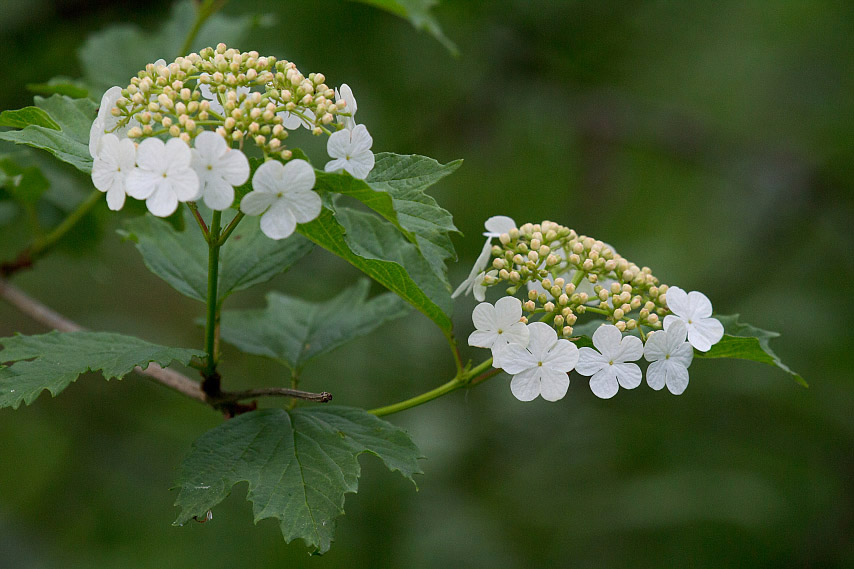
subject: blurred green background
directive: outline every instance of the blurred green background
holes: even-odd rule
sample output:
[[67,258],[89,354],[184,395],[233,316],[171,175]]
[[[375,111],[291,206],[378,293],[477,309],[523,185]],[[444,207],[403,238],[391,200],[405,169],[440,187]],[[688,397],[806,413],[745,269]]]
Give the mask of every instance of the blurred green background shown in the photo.
[[[86,376],[55,399],[43,395],[32,407],[0,411],[0,568],[319,567],[854,567],[854,394],[850,296],[854,276],[852,182],[854,171],[854,10],[849,3],[826,1],[618,2],[546,1],[444,2],[434,13],[461,53],[455,60],[438,42],[401,19],[359,3],[245,0],[226,5],[226,14],[275,13],[276,22],[239,47],[294,60],[304,72],[323,71],[331,84],[349,83],[359,102],[359,121],[369,126],[376,151],[425,154],[443,162],[464,157],[463,167],[432,190],[466,236],[456,241],[462,260],[451,268],[452,283],[462,281],[482,244],[482,222],[491,215],[509,214],[519,222],[552,219],[604,240],[669,283],[707,293],[719,313],[741,313],[744,321],[784,334],[771,346],[812,385],[804,390],[779,370],[749,362],[696,360],[686,394],[678,397],[643,386],[602,402],[575,373],[568,396],[559,403],[520,403],[511,396],[506,375],[391,418],[410,432],[427,457],[417,489],[366,455],[359,494],[348,496],[331,553],[311,559],[300,541],[286,546],[271,519],[253,526],[244,486],[238,486],[207,524],[174,529],[171,482],[192,440],[222,420],[216,413],[136,376],[112,383]],[[191,323],[204,309],[146,272],[136,251],[113,233],[122,218],[103,209],[90,220],[100,229],[77,232],[69,247],[15,278],[16,284],[87,327],[131,333],[159,343],[201,347],[202,333]],[[24,84],[83,73],[75,54],[89,33],[121,21],[153,29],[168,16],[168,2],[130,4],[92,1],[3,0],[0,6],[1,110],[31,104]],[[449,379],[454,371],[442,337],[426,318],[413,313],[307,367],[304,387],[334,392],[336,403],[372,407],[419,393]],[[318,300],[349,284],[357,272],[330,254],[315,251],[286,276],[229,300],[226,307],[262,307],[264,291],[276,289]],[[284,384],[284,369],[226,347],[223,374],[234,388]],[[86,177],[52,166],[50,198],[58,210],[90,190]],[[44,331],[0,303],[0,333]],[[471,297],[458,301],[454,320],[463,343],[470,330]],[[0,243],[4,260],[27,236],[5,227]],[[480,350],[464,348],[463,357],[482,358]],[[34,151],[27,159],[52,164]]]

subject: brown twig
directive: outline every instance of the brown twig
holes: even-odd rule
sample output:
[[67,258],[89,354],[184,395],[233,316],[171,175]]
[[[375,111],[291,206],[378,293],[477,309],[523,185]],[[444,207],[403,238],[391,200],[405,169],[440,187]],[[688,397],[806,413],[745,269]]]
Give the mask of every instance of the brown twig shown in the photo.
[[[327,392],[315,393],[285,388],[268,388],[237,392],[220,392],[214,397],[209,397],[202,388],[202,384],[176,371],[164,368],[155,363],[150,363],[147,368],[136,367],[134,371],[158,382],[165,386],[186,396],[217,408],[227,407],[233,411],[229,414],[234,415],[234,409],[249,410],[254,407],[250,405],[228,405],[238,401],[256,397],[275,396],[291,397],[318,402],[327,402],[333,397]],[[85,331],[84,327],[69,319],[31,297],[4,279],[0,278],[0,296],[19,311],[33,320],[49,328],[64,332]]]

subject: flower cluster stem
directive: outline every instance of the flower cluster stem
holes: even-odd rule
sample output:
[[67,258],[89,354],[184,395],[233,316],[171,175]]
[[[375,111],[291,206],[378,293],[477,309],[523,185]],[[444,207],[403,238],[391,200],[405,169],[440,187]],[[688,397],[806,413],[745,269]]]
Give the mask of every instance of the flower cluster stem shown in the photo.
[[219,322],[220,314],[220,304],[218,300],[218,287],[219,255],[222,244],[220,241],[221,211],[214,211],[212,217],[209,230],[208,288],[207,293],[207,311],[205,333],[205,347],[208,357],[204,371],[205,378],[215,375],[218,359]]

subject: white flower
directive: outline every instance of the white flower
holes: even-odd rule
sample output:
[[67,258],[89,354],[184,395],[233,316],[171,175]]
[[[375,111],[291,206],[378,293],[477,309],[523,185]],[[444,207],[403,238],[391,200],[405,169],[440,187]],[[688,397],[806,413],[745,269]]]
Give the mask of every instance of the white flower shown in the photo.
[[[225,116],[225,110],[220,102],[218,92],[214,92],[211,88],[209,84],[199,81],[199,89],[203,98],[209,101],[210,110],[221,116]],[[239,101],[241,95],[247,95],[251,92],[251,88],[247,86],[238,86],[236,89],[236,93]],[[209,77],[209,74],[203,73],[200,77]]]
[[579,360],[575,370],[582,375],[591,376],[590,387],[594,394],[601,398],[606,399],[613,397],[621,386],[627,389],[633,389],[640,384],[642,377],[641,369],[635,363],[627,363],[640,359],[643,354],[643,345],[639,338],[632,336],[624,336],[615,325],[603,325],[594,332],[592,339],[594,345],[599,351],[583,346],[579,351]]
[[502,297],[494,305],[484,302],[475,307],[472,314],[472,320],[476,329],[468,338],[468,345],[491,349],[493,354],[493,367],[502,367],[498,364],[500,352],[509,344],[518,344],[524,347],[528,345],[529,331],[525,323],[521,322],[522,314],[522,305],[520,299],[513,297]]
[[351,89],[347,84],[342,84],[340,90],[335,88],[335,97],[336,101],[343,99],[346,103],[346,107],[342,110],[351,116],[346,116],[338,115],[338,122],[344,125],[345,129],[352,130],[357,126],[354,118],[357,110],[357,104]]
[[644,347],[644,356],[647,361],[652,362],[647,369],[647,382],[654,390],[660,390],[666,385],[669,391],[675,395],[682,394],[688,385],[689,377],[687,369],[691,364],[693,357],[693,349],[689,343],[685,341],[688,331],[687,327],[682,321],[677,319],[671,323],[668,329],[652,333],[648,338]]
[[316,117],[315,113],[310,109],[303,109],[299,111],[303,116],[303,118],[294,112],[284,111],[280,111],[277,115],[282,118],[284,127],[289,130],[293,130],[298,128],[301,126],[307,129],[313,129]]
[[115,134],[105,134],[100,139],[91,174],[94,186],[99,190],[106,193],[107,204],[110,210],[118,211],[124,206],[126,194],[126,181],[130,173],[134,170],[136,159],[136,147],[133,141],[127,138],[119,139]]
[[530,401],[541,395],[545,400],[556,401],[564,397],[569,387],[569,373],[579,361],[579,352],[574,344],[565,339],[558,339],[555,330],[550,326],[542,322],[536,322],[527,326],[529,333],[529,342],[526,348],[518,344],[508,344],[501,352],[501,366],[505,372],[513,375],[511,382],[511,391],[516,398],[522,401]]
[[461,294],[467,294],[473,292],[476,299],[482,302],[485,296],[485,288],[482,284],[485,276],[484,269],[487,267],[488,261],[491,255],[492,239],[510,231],[516,227],[515,220],[506,216],[491,216],[485,223],[485,227],[487,231],[482,234],[487,237],[482,249],[471,270],[469,275],[458,287],[452,294],[452,298],[455,298]]
[[199,197],[199,178],[191,166],[191,150],[185,142],[178,138],[172,138],[165,145],[161,139],[149,138],[140,143],[137,149],[137,166],[129,175],[126,181],[127,194],[137,199],[145,199],[149,210],[154,216],[165,217],[171,215],[177,208],[179,202],[191,201]]
[[258,215],[263,213],[260,224],[263,233],[272,239],[282,239],[292,235],[297,223],[305,223],[313,220],[320,214],[322,206],[320,196],[312,190],[315,183],[315,173],[309,163],[303,160],[295,159],[284,165],[274,160],[270,160],[261,165],[255,173],[252,181],[253,191],[242,198],[240,206],[241,211],[248,215]]
[[242,151],[230,148],[223,137],[211,131],[204,131],[195,138],[192,154],[191,164],[199,179],[201,194],[206,205],[214,210],[224,210],[229,208],[234,200],[234,186],[238,186],[246,182],[250,173],[249,163]]
[[90,128],[89,145],[90,156],[96,158],[99,150],[98,144],[102,137],[107,133],[113,133],[119,137],[124,137],[130,128],[138,126],[138,122],[134,119],[130,119],[128,123],[120,128],[116,127],[123,116],[116,117],[112,115],[112,110],[116,105],[117,100],[122,97],[121,93],[122,87],[114,86],[107,90],[102,97],[97,116]]
[[325,172],[333,172],[342,170],[346,171],[358,179],[365,179],[375,165],[375,158],[370,149],[373,141],[365,125],[356,125],[352,131],[345,129],[337,131],[330,136],[327,143],[327,151],[332,160],[325,165]]
[[688,342],[699,351],[705,352],[722,339],[724,331],[723,325],[716,319],[711,317],[713,311],[711,302],[703,293],[696,291],[688,293],[678,287],[668,287],[666,294],[666,302],[668,307],[673,314],[665,316],[663,325],[666,331],[676,320],[680,320],[686,324]]

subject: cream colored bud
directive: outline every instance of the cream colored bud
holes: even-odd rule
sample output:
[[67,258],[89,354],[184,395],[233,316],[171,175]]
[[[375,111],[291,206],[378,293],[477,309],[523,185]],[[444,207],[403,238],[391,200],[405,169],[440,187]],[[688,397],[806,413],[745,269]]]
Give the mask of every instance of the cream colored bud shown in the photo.
[[145,98],[142,93],[137,92],[133,95],[131,99],[134,103],[136,105],[141,105],[145,100]]
[[220,126],[221,127],[217,127],[215,131],[216,133],[224,138],[227,138],[227,133],[224,127]]
[[496,269],[500,269],[498,270],[504,269],[505,265],[505,260],[501,258],[497,258],[492,260],[492,266]]
[[544,289],[548,289],[552,287],[552,283],[548,278],[544,278],[541,283]]
[[530,300],[526,302],[525,302],[523,306],[524,309],[529,312],[532,312],[536,310],[536,305],[534,301]]
[[626,314],[630,312],[631,312],[631,306],[628,304],[624,304],[620,306],[620,309]]
[[588,294],[586,292],[582,292],[578,294],[579,300],[582,304],[588,302],[589,298]]
[[667,301],[666,298],[666,294],[659,294],[658,299],[657,299],[662,306],[666,305]]
[[570,263],[571,264],[575,265],[579,265],[581,262],[580,256],[574,253],[569,255],[568,259]]
[[600,300],[604,302],[609,298],[609,292],[604,289],[603,289],[599,291],[597,295]]
[[650,324],[654,325],[658,323],[659,319],[658,315],[654,313],[649,315],[648,319],[647,319]]
[[518,265],[522,265],[525,261],[521,254],[515,254],[513,258],[513,262]]
[[615,326],[621,331],[619,332],[624,332],[626,329],[626,322],[622,321],[615,322]]
[[196,125],[194,121],[195,120],[189,119],[185,121],[185,129],[190,132],[194,132],[196,128]]
[[235,118],[229,117],[227,118],[226,118],[223,125],[227,130],[231,130],[235,128],[236,124]]
[[169,132],[170,136],[174,137],[178,137],[180,135],[181,131],[179,126],[177,125],[173,125],[169,128]]
[[179,136],[179,138],[188,144],[190,143],[190,136],[188,133],[184,132],[182,132]]
[[644,308],[640,310],[639,315],[639,319],[643,320],[647,319],[650,313],[647,309]]
[[232,134],[232,140],[237,141],[238,141],[242,140],[244,136],[243,132],[239,130],[235,130]]
[[622,319],[624,315],[624,311],[620,308],[616,308],[613,313],[613,318],[616,319]]
[[568,337],[572,336],[573,330],[572,326],[564,326],[562,330],[562,332],[563,336]]
[[586,271],[590,271],[593,269],[594,265],[592,260],[590,259],[586,259],[582,264],[582,269]]
[[562,306],[568,305],[569,301],[569,297],[565,294],[560,294],[558,298],[558,304]]
[[248,115],[254,120],[258,119],[261,115],[262,114],[262,110],[258,108],[253,108]]
[[538,249],[537,251],[540,257],[541,258],[545,258],[549,255],[551,251],[549,247],[545,245],[541,245]]
[[250,133],[255,134],[259,132],[260,128],[260,124],[256,122],[251,122],[248,128],[248,129]]
[[630,306],[632,310],[640,308],[642,302],[640,296],[635,296],[637,297],[632,298],[630,302]]
[[207,111],[203,111],[198,114],[198,119],[203,121],[208,120],[209,116],[209,114]]
[[564,288],[566,294],[571,295],[575,293],[576,287],[573,283],[568,283]]
[[161,122],[163,127],[167,128],[171,127],[173,122],[171,118],[167,116],[168,117],[163,117],[162,121]]
[[139,127],[133,127],[128,131],[127,136],[130,138],[136,138],[141,137],[143,133],[141,128]]
[[633,319],[631,319],[626,322],[626,329],[628,330],[632,330],[636,328],[637,328],[637,321]]
[[512,282],[516,283],[520,281],[521,277],[521,276],[518,271],[513,270],[515,271],[510,271],[509,276],[509,280]]
[[180,102],[176,104],[175,109],[176,114],[182,115],[186,114],[187,110],[187,106],[182,102]]
[[269,143],[269,147],[273,150],[274,150],[278,149],[281,145],[281,141],[276,138],[272,138]]
[[528,298],[531,300],[536,300],[538,295],[537,291],[532,289],[528,291]]
[[151,124],[147,124],[142,127],[142,134],[148,136],[152,134],[153,133],[153,129]]
[[531,249],[538,249],[541,245],[541,240],[535,238],[531,240],[530,245]]
[[579,242],[576,242],[572,245],[571,249],[574,253],[579,254],[583,252],[584,248],[583,244]]
[[334,120],[334,116],[330,113],[326,112],[328,113],[323,114],[321,121],[324,124],[329,124]]
[[577,320],[577,316],[574,314],[570,314],[569,316],[565,316],[567,324],[573,325],[575,324]]
[[266,138],[262,135],[258,134],[260,135],[255,136],[254,140],[257,146],[263,146],[266,142]]
[[518,239],[519,235],[519,230],[516,228],[512,228],[508,233],[509,237],[513,240]]
[[558,327],[562,327],[564,323],[564,319],[562,316],[558,315],[554,317],[554,326]]
[[590,283],[595,283],[599,280],[599,276],[595,273],[591,273],[585,276]]
[[527,256],[529,261],[532,263],[537,263],[539,260],[539,256],[537,252],[535,251],[529,251]]
[[655,308],[655,303],[651,301],[647,301],[644,305],[644,309],[648,311],[653,311]]

